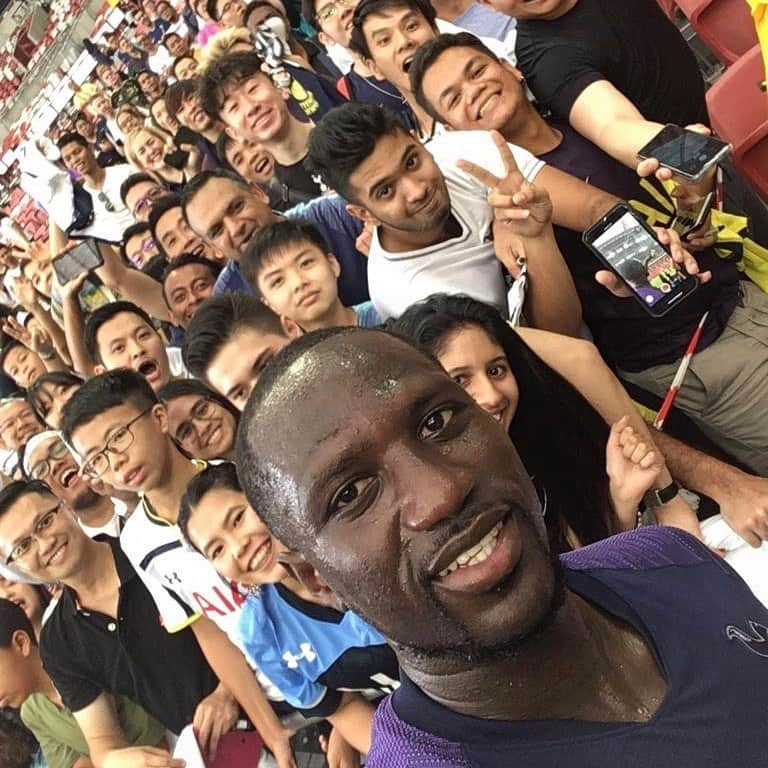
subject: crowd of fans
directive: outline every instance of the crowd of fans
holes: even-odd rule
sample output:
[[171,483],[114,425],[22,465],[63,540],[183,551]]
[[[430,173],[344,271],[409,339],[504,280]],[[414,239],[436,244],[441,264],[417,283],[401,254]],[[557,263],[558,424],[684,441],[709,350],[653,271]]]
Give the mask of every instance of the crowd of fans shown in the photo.
[[[50,219],[46,243],[3,229],[0,433],[0,762],[8,768],[181,768],[191,752],[172,757],[175,741],[190,724],[205,765],[298,767],[315,750],[333,768],[519,766],[760,766],[767,710],[768,304],[764,274],[746,255],[768,240],[766,207],[726,161],[692,182],[638,153],[668,123],[708,133],[704,85],[694,53],[652,0],[301,0],[120,0],[126,23],[90,54],[97,60],[94,81],[78,93],[78,114],[63,117],[27,151],[23,182]],[[623,201],[640,214],[697,289],[662,316],[651,316],[584,243],[582,234]],[[671,225],[683,210],[707,198],[712,210],[684,237]],[[663,430],[650,426],[670,390],[677,395]]]

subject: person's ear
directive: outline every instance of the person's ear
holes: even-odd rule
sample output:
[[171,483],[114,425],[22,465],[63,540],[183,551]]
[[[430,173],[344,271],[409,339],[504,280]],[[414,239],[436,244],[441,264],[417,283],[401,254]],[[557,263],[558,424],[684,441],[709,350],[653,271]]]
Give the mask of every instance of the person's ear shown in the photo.
[[335,41],[323,32],[319,31],[317,36],[319,41],[326,49],[333,45],[334,45]]
[[289,339],[293,340],[298,338],[304,334],[304,330],[292,319],[284,315],[280,315],[280,320],[284,333]]
[[25,630],[16,630],[11,639],[11,647],[13,651],[25,658],[29,657],[33,644],[31,639]]
[[105,366],[99,363],[99,364],[94,365],[94,371],[95,375],[100,375],[106,372],[106,370],[107,370]]
[[162,403],[157,403],[151,408],[152,415],[161,431],[164,435],[169,432],[169,425],[167,409]]
[[368,69],[375,78],[381,80],[386,80],[385,76],[381,72],[373,60],[365,57],[361,57],[363,62]]
[[323,605],[342,611],[346,609],[336,595],[319,575],[316,569],[310,564],[298,553],[291,551],[287,551],[278,554],[278,562],[298,581],[307,589],[316,601]]
[[521,83],[525,80],[524,76],[520,69],[514,66],[508,59],[504,58],[500,58],[499,63],[502,67],[513,74],[516,80]]
[[363,206],[351,204],[347,204],[346,209],[349,214],[354,217],[357,218],[365,224],[369,224],[373,226],[378,226],[381,222]]
[[331,269],[337,279],[340,275],[341,271],[341,267],[339,262],[336,256],[332,253],[328,253],[327,258],[331,267]]
[[235,141],[242,141],[236,129],[227,123],[223,123],[225,132],[229,137]]

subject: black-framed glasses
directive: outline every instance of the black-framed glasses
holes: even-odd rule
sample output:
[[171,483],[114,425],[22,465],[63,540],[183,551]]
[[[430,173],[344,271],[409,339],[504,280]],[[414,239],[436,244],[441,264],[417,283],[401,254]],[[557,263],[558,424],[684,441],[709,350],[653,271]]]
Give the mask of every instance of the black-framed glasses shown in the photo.
[[109,439],[102,450],[95,454],[82,465],[81,472],[94,479],[98,479],[110,467],[109,454],[118,455],[124,453],[134,441],[134,435],[130,428],[153,409],[151,407],[146,409],[125,425],[119,428]]
[[188,440],[196,430],[193,421],[197,420],[208,421],[214,417],[216,409],[214,401],[207,396],[202,396],[195,402],[190,411],[190,418],[181,422],[176,430],[175,435],[177,441],[182,443]]
[[6,565],[11,565],[26,558],[32,552],[34,543],[39,543],[40,537],[48,531],[54,522],[61,509],[61,504],[57,502],[56,506],[46,512],[39,518],[35,524],[31,534],[17,541],[13,546],[9,555],[6,560]]
[[44,458],[32,465],[29,474],[30,477],[35,480],[45,480],[50,474],[52,470],[51,466],[51,462],[65,457],[70,452],[63,440],[57,439],[51,445]]
[[98,200],[103,203],[106,210],[111,213],[115,211],[115,207],[103,191],[98,191],[97,196]]

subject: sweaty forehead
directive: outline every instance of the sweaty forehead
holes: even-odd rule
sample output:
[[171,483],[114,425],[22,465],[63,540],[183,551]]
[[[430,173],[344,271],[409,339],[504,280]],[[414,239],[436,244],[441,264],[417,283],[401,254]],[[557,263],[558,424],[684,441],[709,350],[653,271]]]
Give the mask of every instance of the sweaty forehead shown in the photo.
[[[280,420],[284,449],[298,443],[307,448],[328,436],[344,429],[355,429],[354,424],[364,422],[370,425],[373,414],[384,409],[391,413],[408,407],[414,397],[422,395],[432,387],[450,384],[438,364],[420,353],[405,342],[382,332],[348,334],[332,337],[304,353],[283,373],[262,401],[258,423],[263,434],[274,436],[276,425],[269,422]],[[286,423],[285,412],[290,412],[295,416]]]

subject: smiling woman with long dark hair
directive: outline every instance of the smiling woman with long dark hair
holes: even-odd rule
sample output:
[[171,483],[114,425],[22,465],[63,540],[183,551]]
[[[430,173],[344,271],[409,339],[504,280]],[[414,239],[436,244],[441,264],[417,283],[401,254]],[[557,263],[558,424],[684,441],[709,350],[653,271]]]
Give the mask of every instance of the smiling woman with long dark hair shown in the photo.
[[412,306],[397,320],[388,325],[388,330],[405,337],[419,348],[435,357],[446,370],[483,408],[494,416],[508,432],[546,504],[550,533],[562,549],[594,542],[615,533],[623,527],[612,510],[605,464],[605,450],[610,427],[579,391],[538,357],[494,308],[468,297],[439,294]]

